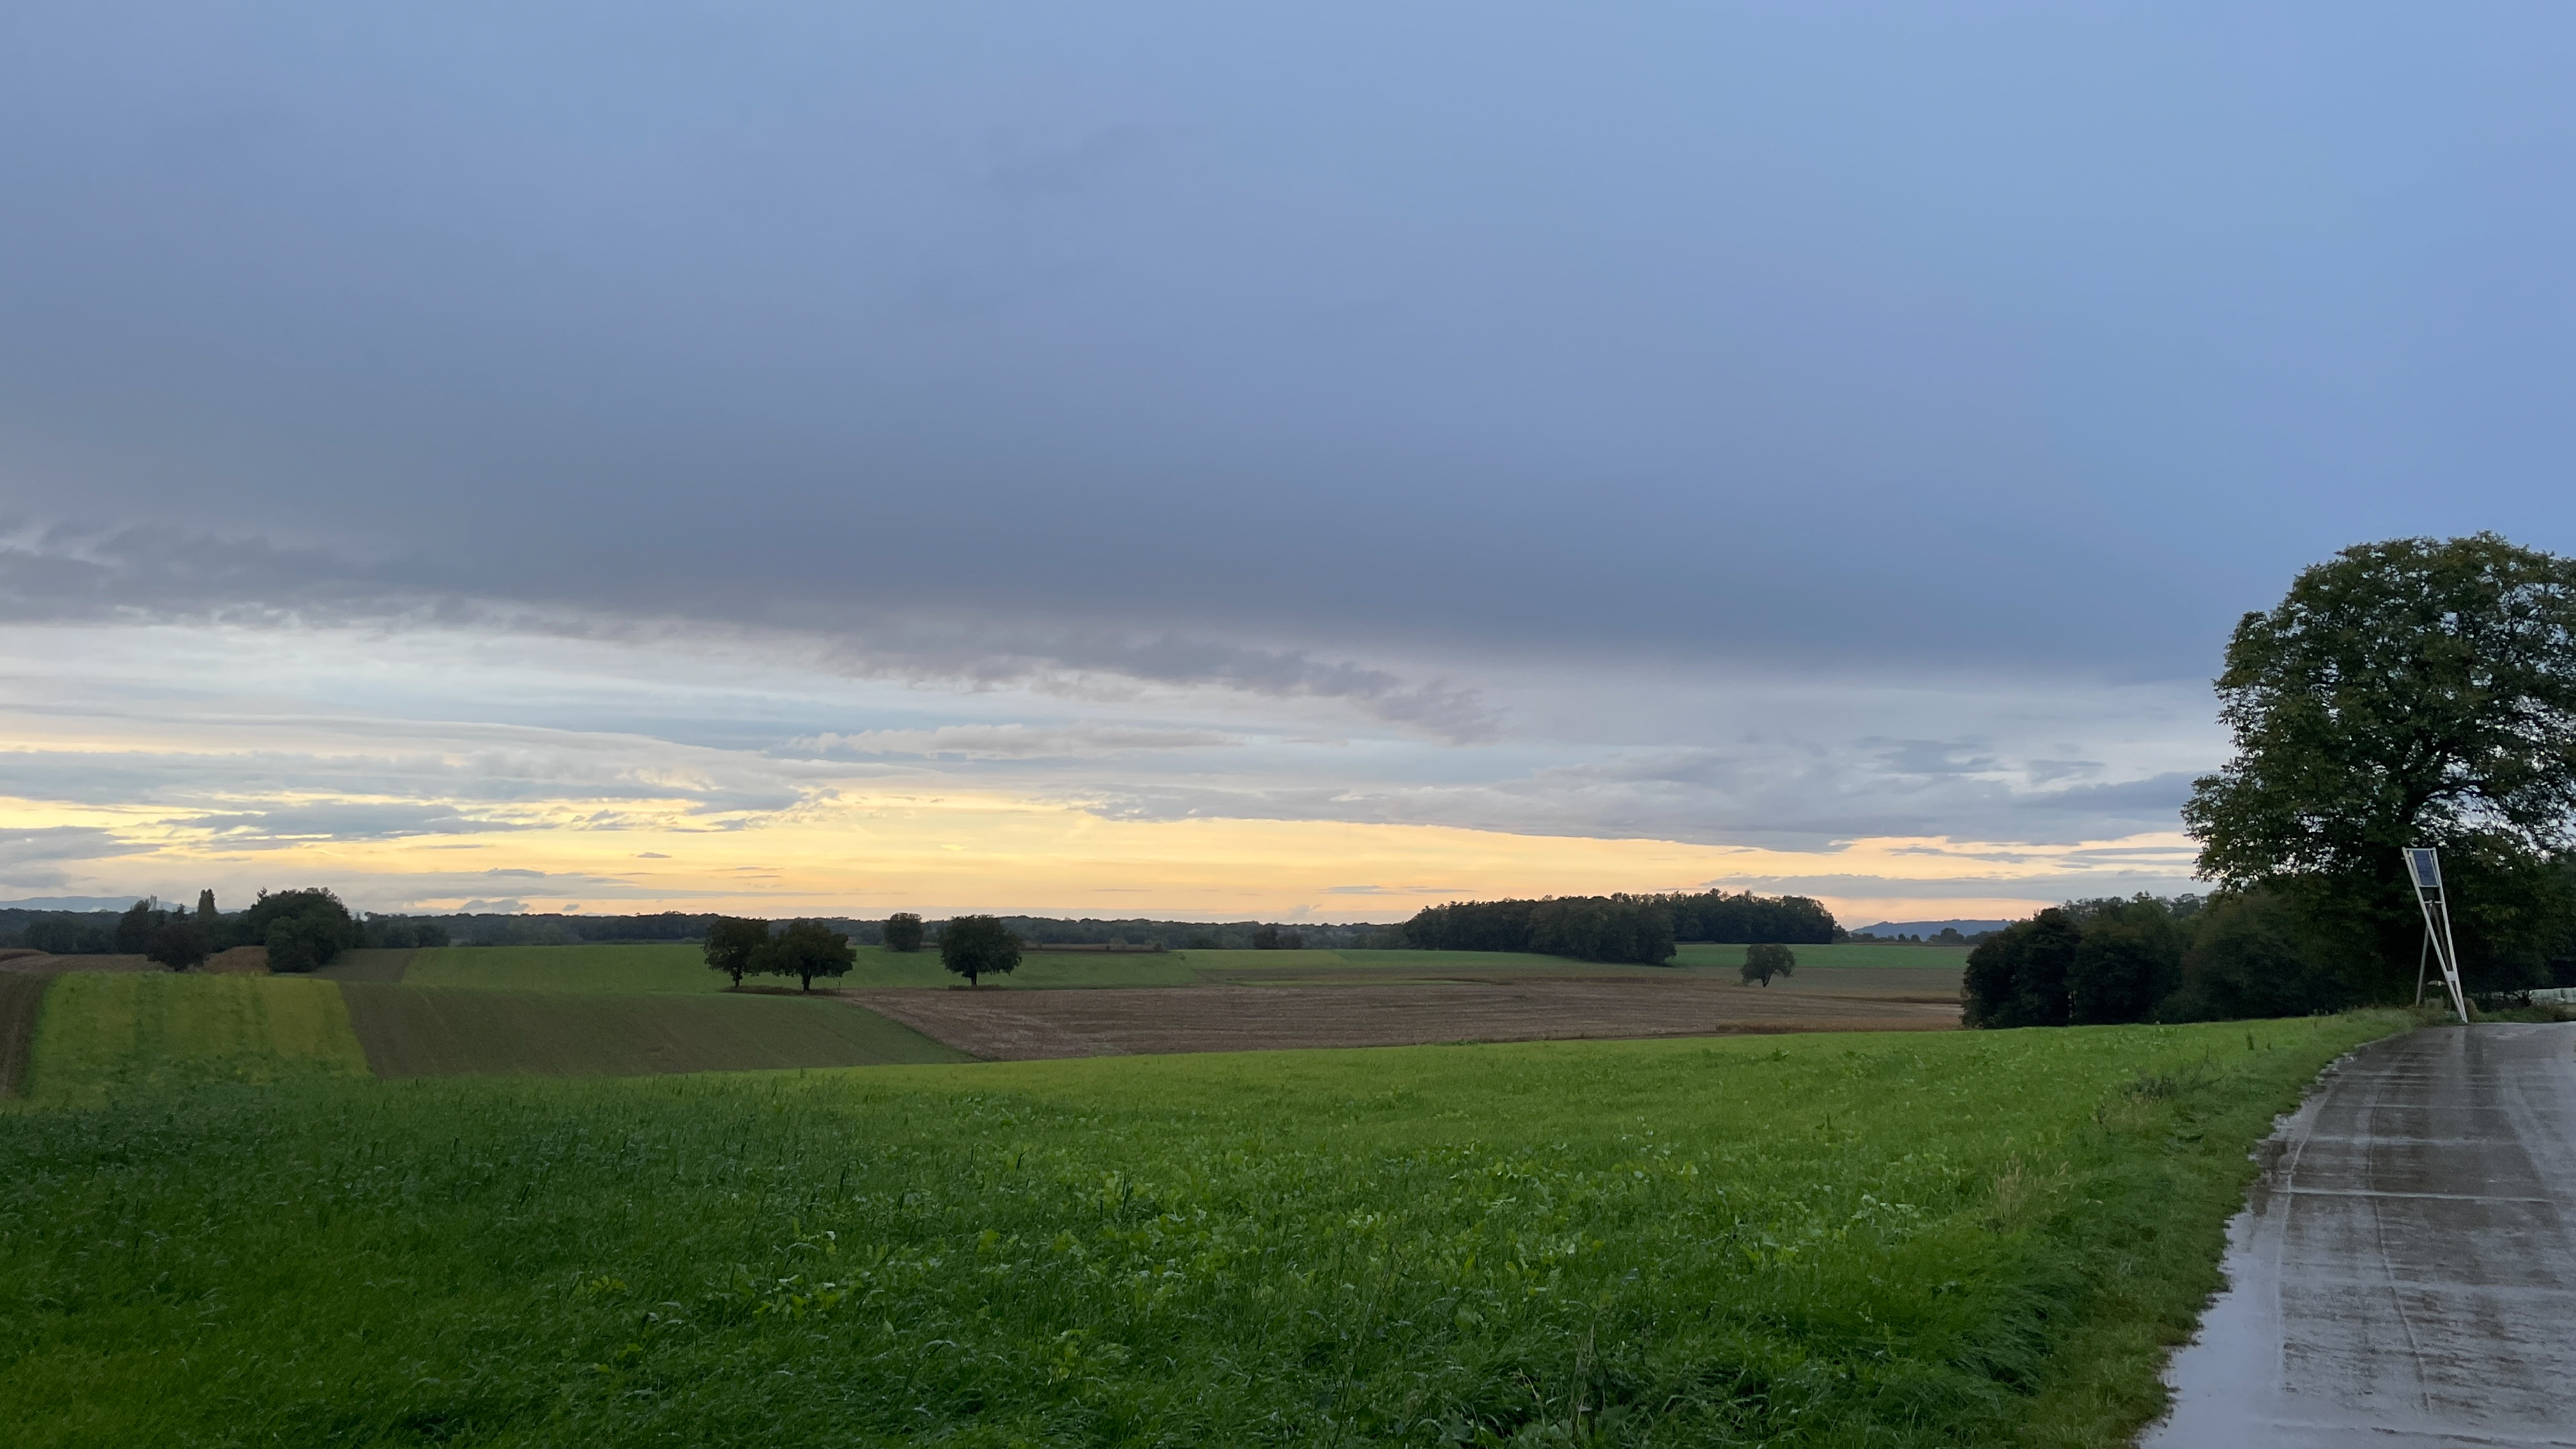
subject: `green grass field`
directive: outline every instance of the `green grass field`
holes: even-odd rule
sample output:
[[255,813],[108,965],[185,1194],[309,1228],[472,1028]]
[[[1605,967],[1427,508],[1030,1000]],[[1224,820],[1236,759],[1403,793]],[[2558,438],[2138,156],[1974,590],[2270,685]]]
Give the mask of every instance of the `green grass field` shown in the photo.
[[455,947],[415,950],[401,980],[404,986],[536,991],[712,994],[729,985],[728,979],[706,967],[701,947],[693,944]]
[[2245,1151],[2335,1053],[2405,1022],[2385,1015],[2215,1026],[1416,1048],[608,1080],[228,1084],[0,1113],[0,1415],[14,1444],[1326,1444],[2118,1444],[2157,1405],[2156,1362],[2214,1284],[2222,1228],[2251,1169]]
[[[1000,976],[985,976],[982,985],[1027,989],[1193,985],[1199,980],[1195,971],[1183,958],[1189,953],[1052,953],[1029,951],[1016,971]],[[946,971],[935,949],[911,953],[895,953],[876,948],[860,948],[853,972],[838,984],[854,987],[945,987],[963,984],[963,979]]]
[[28,1095],[35,1098],[150,1093],[158,1089],[232,1081],[265,1082],[366,1075],[366,1062],[335,983],[282,977],[145,973],[71,973],[53,979],[37,1021]]
[[[405,986],[528,991],[714,994],[728,989],[729,979],[705,966],[702,948],[694,944],[438,948],[416,952],[401,979]],[[986,978],[987,984],[1024,988],[1181,985],[1194,984],[1197,975],[1179,959],[1182,954],[1031,953],[1015,974]],[[943,968],[935,951],[899,953],[861,946],[852,973],[828,985],[847,987],[944,987],[963,983]],[[777,986],[781,978],[752,978],[757,985]]]
[[376,1076],[387,1078],[489,1075],[609,1076],[714,1071],[943,1063],[971,1060],[964,1054],[877,1014],[841,1002],[746,995],[702,996],[478,990],[351,983],[344,990],[353,1029]]
[[[1328,981],[1345,971],[1386,979],[1389,972],[1432,979],[1445,975],[1628,975],[1678,968],[1732,975],[1744,960],[1742,946],[1690,946],[1666,968],[1585,963],[1552,956],[1507,953],[1389,950],[1194,950],[1135,954],[1027,952],[1018,971],[985,979],[985,984],[1017,989],[1185,986],[1249,971],[1267,977]],[[437,948],[413,952],[398,978],[406,986],[526,991],[715,994],[730,982],[705,966],[701,948],[693,944]],[[942,988],[960,983],[941,966],[935,950],[900,954],[862,946],[852,973],[829,985],[850,988]],[[1963,950],[1878,943],[1794,947],[1801,967],[1961,967],[1966,960]],[[371,963],[362,971],[330,971],[350,981],[388,979]],[[759,985],[775,986],[778,978],[760,978]]]
[[[1812,967],[1917,967],[1963,969],[1969,953],[1966,948],[1935,947],[1898,943],[1850,942],[1836,944],[1798,945],[1791,948],[1800,969]],[[1737,971],[1745,960],[1746,947],[1739,945],[1689,945],[1678,948],[1674,964],[1693,968]]]

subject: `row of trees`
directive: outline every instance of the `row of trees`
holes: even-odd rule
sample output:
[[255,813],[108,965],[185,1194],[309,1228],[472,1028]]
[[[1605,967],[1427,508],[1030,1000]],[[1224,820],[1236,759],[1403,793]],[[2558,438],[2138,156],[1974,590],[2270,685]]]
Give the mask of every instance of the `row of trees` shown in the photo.
[[[310,889],[260,894],[251,908],[230,914],[217,909],[212,891],[201,892],[194,910],[145,898],[122,912],[11,912],[20,919],[7,942],[58,955],[139,954],[182,970],[239,945],[271,947],[283,970],[329,946],[321,961],[349,946],[410,948],[447,945],[447,931],[433,919],[387,915],[354,918],[329,889]],[[285,935],[303,939],[270,941],[271,929],[288,917],[308,924],[290,927]]]
[[1713,892],[1649,896],[1642,899],[1663,904],[1672,913],[1676,940],[1736,944],[1829,944],[1842,935],[1832,914],[1818,900],[1797,896],[1764,897],[1750,893]]
[[212,890],[202,891],[194,910],[142,899],[116,918],[103,941],[90,939],[90,929],[73,923],[37,922],[27,930],[28,943],[37,949],[80,955],[99,948],[121,954],[139,954],[176,972],[192,969],[221,951],[244,945],[265,946],[271,971],[302,972],[313,970],[364,938],[363,928],[329,889],[313,888],[272,893],[264,891],[243,911],[227,914],[218,909]]
[[1425,908],[1401,927],[1403,944],[1418,949],[1529,952],[1593,961],[1659,964],[1671,958],[1680,939],[1752,944],[1824,944],[1836,939],[1837,929],[1829,911],[1812,899],[1711,892],[1698,894],[1636,895],[1460,902]]
[[2070,902],[2008,927],[1972,951],[1962,988],[1966,1024],[1991,1027],[2075,1025],[2289,1016],[2341,1009],[2365,999],[2368,989],[2323,936],[2311,929],[2297,903],[2279,892],[2253,888],[2200,897],[2105,899]]
[[1424,909],[1403,926],[1406,945],[1418,949],[1542,953],[1592,961],[1658,964],[1672,957],[1675,947],[1671,913],[1661,907],[1634,897],[1568,897],[1547,899],[1452,903]]
[[[774,931],[769,921],[718,916],[709,924],[703,951],[708,967],[728,975],[737,990],[747,975],[797,976],[801,990],[810,991],[815,978],[834,979],[847,975],[855,966],[855,951],[847,934],[820,920],[793,921]],[[943,966],[975,986],[982,975],[1014,972],[1021,960],[1021,940],[996,917],[969,915],[945,922],[937,938]],[[888,921],[885,932],[887,948],[907,952],[921,949],[924,927],[918,916],[900,913]]]
[[802,990],[809,991],[816,977],[835,978],[848,974],[855,963],[855,953],[847,936],[818,921],[792,921],[773,934],[771,924],[764,920],[718,917],[707,928],[703,950],[708,967],[728,974],[737,989],[746,975],[797,976]]

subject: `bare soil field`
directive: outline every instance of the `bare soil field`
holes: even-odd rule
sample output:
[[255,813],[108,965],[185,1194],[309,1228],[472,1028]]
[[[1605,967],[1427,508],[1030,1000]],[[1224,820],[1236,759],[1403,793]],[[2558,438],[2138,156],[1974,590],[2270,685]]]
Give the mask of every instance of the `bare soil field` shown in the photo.
[[212,956],[204,964],[202,969],[211,974],[269,974],[267,950],[266,946],[235,946]]
[[1495,1041],[1680,1036],[1770,1032],[1952,1029],[1959,1024],[1955,994],[1927,1002],[1878,985],[1831,991],[1673,980],[1516,978],[1510,981],[1163,988],[1076,991],[862,990],[836,994],[978,1057],[999,1060]]
[[38,1013],[51,977],[13,972],[0,975],[0,1098],[23,1096],[32,1051]]

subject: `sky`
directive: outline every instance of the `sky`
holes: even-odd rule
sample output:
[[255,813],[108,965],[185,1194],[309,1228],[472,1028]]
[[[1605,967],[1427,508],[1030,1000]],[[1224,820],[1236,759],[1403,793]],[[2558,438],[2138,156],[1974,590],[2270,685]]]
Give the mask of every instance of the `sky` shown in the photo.
[[2210,688],[2231,623],[2341,546],[2482,530],[2576,552],[2576,11],[2549,5],[1474,5],[134,4],[19,0],[0,27],[0,900],[326,886],[370,910],[1010,911],[1235,919],[1390,920],[1454,897],[1726,888],[1816,895],[1845,922],[2013,916],[2064,897],[2194,889],[2177,806],[2227,752]]

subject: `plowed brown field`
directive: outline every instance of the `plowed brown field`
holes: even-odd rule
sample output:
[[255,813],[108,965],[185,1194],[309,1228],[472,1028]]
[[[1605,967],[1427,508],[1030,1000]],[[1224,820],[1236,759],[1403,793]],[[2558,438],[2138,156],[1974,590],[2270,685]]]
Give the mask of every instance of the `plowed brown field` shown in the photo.
[[1956,999],[1927,1001],[1889,988],[1806,991],[1680,980],[1530,978],[1516,981],[1347,985],[1215,986],[1074,991],[864,990],[839,994],[980,1058],[1012,1060],[1094,1056],[1577,1038],[1626,1038],[1767,1032],[1949,1029],[1959,1025]]

